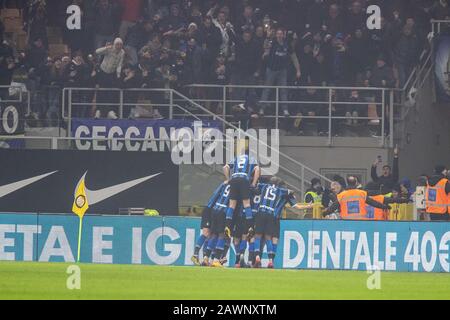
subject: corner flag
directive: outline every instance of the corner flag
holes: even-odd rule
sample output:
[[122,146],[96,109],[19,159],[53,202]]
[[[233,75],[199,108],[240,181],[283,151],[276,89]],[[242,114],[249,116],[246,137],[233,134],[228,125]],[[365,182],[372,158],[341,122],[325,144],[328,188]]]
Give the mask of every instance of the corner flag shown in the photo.
[[82,230],[82,226],[83,218],[85,214],[89,207],[85,187],[85,182],[84,177],[79,183],[76,188],[74,196],[74,202],[72,208],[73,213],[74,213],[80,218],[79,224],[78,243],[77,262],[81,261],[80,260],[81,240]]
[[73,207],[72,206],[72,211],[81,218],[82,218],[88,209],[89,207],[85,189],[85,183],[84,179],[82,180],[81,180],[77,187],[75,191]]

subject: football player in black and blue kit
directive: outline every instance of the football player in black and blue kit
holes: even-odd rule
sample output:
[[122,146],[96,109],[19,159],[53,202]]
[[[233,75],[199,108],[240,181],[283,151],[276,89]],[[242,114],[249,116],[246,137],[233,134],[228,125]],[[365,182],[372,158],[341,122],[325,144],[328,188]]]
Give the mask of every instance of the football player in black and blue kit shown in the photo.
[[280,237],[280,226],[284,208],[285,208],[288,203],[291,207],[298,208],[306,208],[309,206],[300,206],[297,202],[296,198],[292,192],[289,192],[285,197],[281,197],[276,205],[274,213],[275,217],[276,224],[274,229],[274,233],[272,236],[272,252],[268,252],[269,260],[273,262],[275,258],[277,251],[278,242]]
[[261,197],[259,190],[262,185],[258,184],[256,188],[252,192],[251,203],[252,215],[252,219],[247,219],[244,209],[240,210],[240,214],[237,221],[235,225],[235,231],[233,235],[235,247],[236,255],[235,267],[237,268],[248,267],[244,259],[244,255],[248,245],[249,245],[249,252],[254,252],[253,248],[254,244],[253,240],[254,232],[254,218],[258,210]]
[[[273,261],[275,254],[272,240],[274,236],[279,236],[279,220],[282,211],[287,202],[283,204],[282,202],[294,193],[286,188],[280,188],[281,180],[278,178],[274,177],[270,179],[270,183],[262,186],[261,191],[261,203],[260,201],[258,212],[255,218],[255,233],[256,233],[254,242],[255,260],[255,267],[257,268],[261,267],[261,255],[262,241],[264,241],[266,245],[269,258],[268,268],[274,268]],[[295,204],[293,208],[302,209],[311,208],[313,205],[305,205]]]
[[231,238],[231,231],[233,215],[236,208],[239,202],[242,202],[244,212],[247,220],[252,220],[253,216],[250,199],[251,197],[251,190],[255,188],[259,179],[261,172],[256,160],[252,157],[246,154],[244,154],[236,157],[232,164],[224,166],[224,174],[227,182],[231,186],[230,191],[230,198],[229,205],[226,211],[225,235],[229,238]]
[[211,266],[216,267],[222,267],[222,264],[220,260],[223,256],[224,251],[227,240],[225,237],[225,224],[226,220],[225,217],[227,209],[229,205],[230,198],[231,192],[231,185],[227,183],[223,183],[223,188],[221,193],[216,200],[212,208],[211,213],[211,236],[204,254],[204,258],[203,265],[208,265],[210,256],[211,256],[212,260]]
[[196,245],[194,250],[194,254],[191,259],[196,266],[200,265],[199,253],[201,248],[203,247],[203,251],[207,253],[209,240],[211,235],[211,217],[213,208],[218,200],[222,195],[226,186],[224,183],[221,183],[210,198],[207,205],[204,209],[202,214],[201,225],[201,234],[197,240]]

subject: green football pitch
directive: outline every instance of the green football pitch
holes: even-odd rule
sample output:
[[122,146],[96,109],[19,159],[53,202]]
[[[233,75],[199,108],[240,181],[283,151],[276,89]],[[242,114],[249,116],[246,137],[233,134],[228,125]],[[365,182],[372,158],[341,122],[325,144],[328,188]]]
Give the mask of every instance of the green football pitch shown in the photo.
[[81,290],[67,290],[67,280],[70,275],[66,273],[69,264],[49,263],[34,263],[0,262],[0,299],[152,299],[197,300],[248,299],[252,300],[269,299],[430,299],[450,299],[450,274],[400,273],[380,273],[381,290],[370,290],[366,287],[369,275],[365,272],[339,271],[270,270],[256,269],[221,269],[193,267],[175,267],[120,265],[96,265],[80,264],[81,276]]

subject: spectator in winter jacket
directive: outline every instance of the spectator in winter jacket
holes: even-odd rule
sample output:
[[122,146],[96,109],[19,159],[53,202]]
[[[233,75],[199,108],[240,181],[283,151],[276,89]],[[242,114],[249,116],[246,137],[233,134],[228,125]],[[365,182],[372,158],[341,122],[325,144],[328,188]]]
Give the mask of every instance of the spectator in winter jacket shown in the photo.
[[420,53],[419,48],[419,43],[418,39],[416,35],[412,33],[412,27],[405,25],[399,38],[395,41],[395,45],[393,49],[393,54],[395,67],[398,73],[399,81],[399,87],[402,88],[406,82],[407,78],[414,66],[414,64],[418,59]]
[[138,64],[138,51],[146,45],[152,34],[153,30],[153,25],[151,21],[144,21],[137,24],[128,29],[127,36],[125,43],[126,44],[125,48],[127,52],[129,59],[129,63],[134,66]]
[[203,77],[207,80],[211,79],[210,75],[214,72],[212,69],[216,58],[219,54],[222,41],[222,37],[220,29],[215,26],[212,22],[212,18],[207,16],[199,29],[199,45],[201,45],[203,50],[203,65],[205,66],[204,70],[205,76]]
[[399,178],[399,170],[398,163],[399,165],[398,150],[397,146],[394,150],[394,156],[393,169],[388,165],[384,165],[382,169],[382,175],[378,177],[377,171],[377,167],[380,163],[380,159],[373,163],[371,170],[371,177],[374,182],[379,184],[380,188],[381,194],[386,194],[391,192],[394,187],[398,182]]
[[373,86],[378,87],[391,88],[395,87],[395,80],[392,68],[386,64],[385,56],[380,55],[377,59],[376,66],[373,67],[371,71],[370,84]]
[[[254,85],[255,81],[260,65],[262,53],[258,45],[253,39],[252,34],[249,29],[243,33],[242,38],[238,38],[236,48],[236,60],[234,66],[234,82],[238,85]],[[246,89],[236,90],[236,100],[246,100]]]
[[349,65],[349,74],[354,83],[358,76],[364,74],[369,63],[369,43],[366,37],[363,33],[362,29],[356,29],[351,38],[348,45],[348,58],[351,62]]

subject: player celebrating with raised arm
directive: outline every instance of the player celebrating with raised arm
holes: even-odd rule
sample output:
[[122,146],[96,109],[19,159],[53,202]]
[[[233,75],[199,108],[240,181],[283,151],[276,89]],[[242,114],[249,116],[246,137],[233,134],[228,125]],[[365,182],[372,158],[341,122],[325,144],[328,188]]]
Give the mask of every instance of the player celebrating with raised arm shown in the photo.
[[231,227],[233,215],[239,200],[242,201],[246,219],[250,221],[253,217],[250,199],[251,195],[251,189],[256,187],[258,181],[261,173],[261,171],[255,159],[248,155],[244,154],[237,157],[231,165],[224,165],[224,173],[226,180],[230,185],[230,198],[229,205],[226,212],[226,221],[225,234],[229,239],[231,236]]

